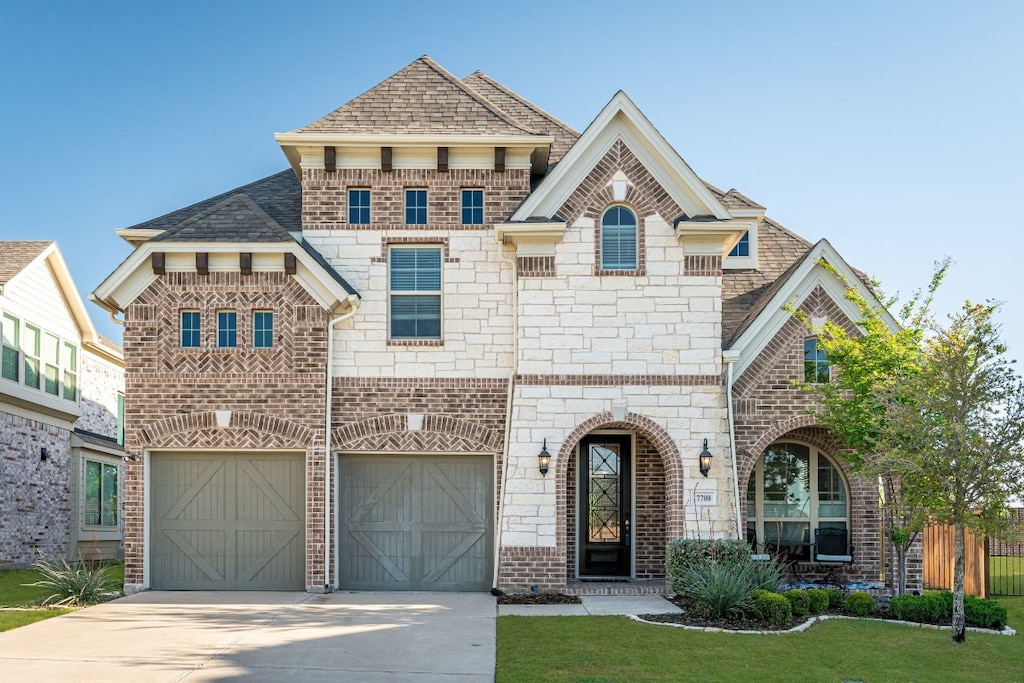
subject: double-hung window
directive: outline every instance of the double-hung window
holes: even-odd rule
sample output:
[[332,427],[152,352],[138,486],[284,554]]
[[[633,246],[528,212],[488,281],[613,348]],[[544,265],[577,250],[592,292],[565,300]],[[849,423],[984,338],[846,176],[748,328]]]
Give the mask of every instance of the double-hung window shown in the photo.
[[76,399],[78,370],[77,364],[78,348],[70,342],[64,341],[62,349],[63,387],[63,397],[68,400],[74,401]]
[[2,320],[2,363],[0,363],[0,374],[4,379],[19,381],[20,337],[20,322],[18,318],[5,313]]
[[461,192],[461,223],[464,225],[482,225],[484,222],[483,199],[483,190],[477,189],[463,189]]
[[600,233],[600,258],[602,270],[634,270],[638,269],[637,258],[637,222],[635,214],[625,206],[613,206],[602,214]]
[[405,223],[409,224],[422,225],[427,223],[427,190],[423,189],[407,189],[405,192]]
[[117,527],[119,502],[118,497],[118,466],[104,462],[85,460],[85,479],[84,522],[85,526]]
[[23,364],[23,384],[37,389],[40,388],[40,353],[41,333],[39,328],[30,324],[24,324],[22,340]]
[[180,344],[182,348],[198,348],[200,345],[200,313],[197,311],[182,311],[180,314]]
[[370,189],[348,189],[348,223],[352,225],[365,225],[370,224],[371,220],[370,215]]
[[235,311],[217,311],[217,346],[220,348],[235,348],[237,345],[237,315]]
[[390,338],[395,339],[441,339],[441,273],[442,251],[440,247],[426,247],[392,247],[390,251],[389,275],[390,323]]
[[50,333],[45,333],[43,337],[43,352],[42,356],[43,368],[43,387],[45,392],[56,396],[60,394],[60,364],[61,342],[59,337]]
[[255,311],[253,314],[253,344],[254,348],[273,348],[273,343],[274,331],[273,312],[269,311]]
[[804,379],[805,383],[823,384],[830,382],[830,367],[826,352],[820,346],[818,338],[812,337],[804,340]]

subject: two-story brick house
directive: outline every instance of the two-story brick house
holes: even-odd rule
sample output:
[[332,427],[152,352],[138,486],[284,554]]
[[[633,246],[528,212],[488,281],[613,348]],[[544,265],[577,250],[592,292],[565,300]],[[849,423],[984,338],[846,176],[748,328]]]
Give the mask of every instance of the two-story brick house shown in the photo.
[[55,241],[1,241],[0,246],[0,479],[4,490],[0,500],[0,565],[28,565],[41,555],[110,560],[119,555],[122,539],[121,485],[123,449],[120,444],[120,408],[123,398],[123,357],[119,346],[97,333]]
[[826,262],[860,288],[860,279],[825,240],[813,245],[765,217],[765,209],[734,190],[723,192],[701,180],[622,91],[614,96],[582,135],[481,72],[460,80],[425,56],[335,111],[300,129],[276,135],[291,169],[118,232],[137,248],[92,295],[97,304],[124,314],[127,373],[126,448],[142,458],[127,467],[126,583],[133,588],[484,589],[489,587],[608,591],[605,581],[623,582],[623,590],[661,590],[665,580],[665,543],[680,536],[738,536],[787,548],[793,557],[811,559],[814,528],[847,528],[857,549],[850,577],[876,580],[881,569],[875,485],[851,476],[794,381],[827,381],[828,363],[783,305],[847,324],[855,313]]

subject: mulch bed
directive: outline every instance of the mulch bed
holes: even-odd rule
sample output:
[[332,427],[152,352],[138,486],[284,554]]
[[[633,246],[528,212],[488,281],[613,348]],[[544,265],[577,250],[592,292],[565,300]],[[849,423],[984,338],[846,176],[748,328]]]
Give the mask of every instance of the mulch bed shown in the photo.
[[571,604],[579,604],[582,602],[579,596],[575,596],[558,593],[547,593],[543,592],[538,594],[529,593],[525,594],[508,594],[498,597],[497,604],[516,605],[548,605]]

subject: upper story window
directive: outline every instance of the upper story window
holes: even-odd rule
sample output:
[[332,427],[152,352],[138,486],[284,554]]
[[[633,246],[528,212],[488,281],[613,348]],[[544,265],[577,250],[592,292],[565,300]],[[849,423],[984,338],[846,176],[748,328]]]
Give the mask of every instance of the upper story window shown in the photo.
[[407,189],[405,192],[405,223],[409,224],[422,225],[427,223],[427,190],[423,189]]
[[746,505],[747,509],[747,537],[750,542],[785,552],[789,561],[808,561],[812,559],[810,553],[815,529],[824,528],[848,529],[848,498],[846,486],[838,469],[827,456],[816,449],[799,443],[777,443],[769,446],[758,460],[748,482]]
[[461,223],[464,225],[482,225],[484,221],[483,200],[483,190],[475,189],[463,189],[461,192]]
[[0,365],[0,377],[17,382],[19,379],[20,333],[20,322],[16,317],[5,313],[2,320],[2,365]]
[[363,225],[370,224],[370,189],[350,189],[348,192],[348,223],[354,225]]
[[273,312],[269,311],[255,311],[253,315],[253,346],[256,348],[273,348],[274,329]]
[[117,395],[117,443],[123,446],[124,444],[125,418],[125,395],[120,392]]
[[441,273],[442,247],[419,247],[391,247],[389,254],[389,279],[390,335],[391,339],[441,339]]
[[733,248],[728,255],[730,257],[750,257],[750,236],[749,231],[744,233],[739,241]]
[[217,311],[217,346],[220,348],[235,348],[237,345],[237,313],[234,311]]
[[85,463],[84,510],[84,526],[117,527],[119,503],[118,498],[118,465],[86,459]]
[[826,352],[820,347],[818,338],[812,337],[804,340],[804,382],[809,383],[821,384],[830,382],[830,367]]
[[23,321],[14,315],[5,312],[0,320],[0,377],[15,382],[20,382],[28,387],[73,401],[77,400],[78,347],[74,342],[63,340],[58,335],[48,332],[37,326]]
[[200,345],[200,313],[197,311],[182,311],[180,314],[180,344],[182,348],[198,348]]
[[637,258],[637,222],[635,214],[625,206],[613,206],[602,214],[600,232],[600,261],[602,270],[634,270],[638,269]]

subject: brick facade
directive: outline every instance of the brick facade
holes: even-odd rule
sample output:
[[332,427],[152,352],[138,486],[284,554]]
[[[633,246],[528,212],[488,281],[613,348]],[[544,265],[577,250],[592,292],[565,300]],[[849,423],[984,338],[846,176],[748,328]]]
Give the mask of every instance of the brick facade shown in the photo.
[[[307,586],[323,586],[324,447],[326,342],[326,313],[299,284],[282,272],[257,272],[250,275],[216,272],[205,276],[194,273],[170,273],[159,278],[129,306],[125,314],[126,406],[125,447],[130,454],[148,450],[257,448],[300,450],[306,453],[307,496],[306,500]],[[143,461],[128,463],[126,474],[126,585],[143,585]],[[216,349],[215,312],[234,309],[238,314],[238,348]],[[274,311],[274,347],[267,349],[252,348],[251,318],[254,310]],[[182,349],[178,335],[180,310],[199,310],[201,318],[201,348]],[[218,427],[214,410],[232,411],[228,427]]]

